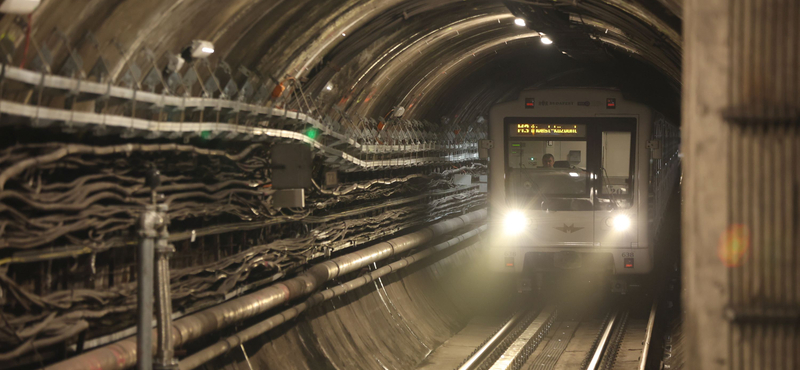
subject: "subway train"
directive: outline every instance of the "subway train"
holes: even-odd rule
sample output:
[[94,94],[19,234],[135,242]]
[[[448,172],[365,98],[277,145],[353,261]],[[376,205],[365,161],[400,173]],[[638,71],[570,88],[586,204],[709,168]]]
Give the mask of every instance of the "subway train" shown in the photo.
[[547,277],[579,272],[605,272],[612,291],[624,294],[637,278],[651,273],[654,263],[654,241],[664,218],[667,202],[679,180],[680,172],[680,130],[649,106],[625,99],[618,89],[564,88],[560,89],[530,89],[522,91],[517,100],[497,104],[490,110],[489,141],[481,144],[489,158],[490,240],[491,256],[488,260],[492,271],[518,275],[519,291],[540,290]]

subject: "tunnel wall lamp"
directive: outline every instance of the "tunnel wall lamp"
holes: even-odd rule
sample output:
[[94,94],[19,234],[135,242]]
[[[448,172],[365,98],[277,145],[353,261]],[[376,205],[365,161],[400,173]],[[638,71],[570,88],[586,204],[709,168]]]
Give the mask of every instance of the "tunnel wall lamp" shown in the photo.
[[193,40],[191,47],[191,56],[196,59],[206,58],[214,53],[214,45],[210,41],[198,40]]
[[196,59],[201,59],[206,58],[212,54],[213,54],[215,50],[212,42],[203,40],[193,40],[190,45],[183,49],[179,56],[186,62],[191,62]]

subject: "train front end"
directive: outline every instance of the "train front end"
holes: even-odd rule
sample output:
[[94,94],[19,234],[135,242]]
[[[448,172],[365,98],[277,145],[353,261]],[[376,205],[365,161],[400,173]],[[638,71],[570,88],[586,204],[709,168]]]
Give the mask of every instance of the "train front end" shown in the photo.
[[490,152],[491,262],[492,270],[519,274],[521,290],[536,289],[545,276],[598,272],[611,277],[614,290],[624,291],[630,279],[623,277],[648,273],[652,268],[652,251],[647,240],[647,190],[646,161],[638,160],[637,154],[645,151],[638,146],[650,132],[639,123],[648,121],[650,112],[644,106],[625,102],[619,91],[590,89],[524,90],[518,101],[499,104],[492,109],[490,121],[490,136],[494,145]]

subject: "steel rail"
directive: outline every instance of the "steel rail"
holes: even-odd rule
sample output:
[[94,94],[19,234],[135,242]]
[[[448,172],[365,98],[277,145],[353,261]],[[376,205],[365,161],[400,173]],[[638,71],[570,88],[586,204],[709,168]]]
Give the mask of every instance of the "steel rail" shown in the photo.
[[604,354],[616,321],[621,315],[621,310],[617,309],[612,315],[608,322],[604,331],[599,341],[596,349],[589,364],[585,370],[597,370]]
[[480,364],[487,359],[488,355],[498,346],[518,323],[527,315],[528,311],[524,310],[521,310],[514,315],[487,341],[472,354],[457,370],[476,370]]
[[646,366],[649,349],[651,342],[657,309],[657,301],[654,301],[651,308],[647,326],[645,336],[643,343],[643,347],[642,354],[638,370],[645,370]]
[[524,329],[502,354],[488,370],[519,370],[538,346],[541,341],[546,335],[558,315],[558,309],[554,306],[548,306],[541,310],[534,320],[526,324]]

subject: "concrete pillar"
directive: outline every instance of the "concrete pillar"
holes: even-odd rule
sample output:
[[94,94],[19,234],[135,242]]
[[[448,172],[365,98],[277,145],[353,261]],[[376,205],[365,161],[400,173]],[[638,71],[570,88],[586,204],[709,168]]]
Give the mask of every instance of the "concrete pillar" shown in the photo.
[[693,369],[794,369],[799,367],[798,318],[800,314],[800,259],[799,236],[800,143],[796,128],[800,111],[800,0],[686,0],[684,8],[684,37],[683,152],[684,156],[683,251],[684,295],[687,366]]

